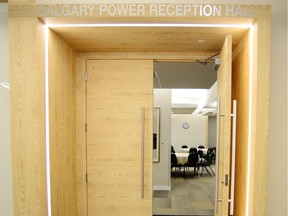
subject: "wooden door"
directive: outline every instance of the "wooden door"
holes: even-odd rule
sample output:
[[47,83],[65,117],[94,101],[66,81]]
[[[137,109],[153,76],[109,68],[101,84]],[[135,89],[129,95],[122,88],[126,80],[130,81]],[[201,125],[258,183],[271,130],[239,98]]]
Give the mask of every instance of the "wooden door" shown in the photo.
[[218,93],[217,91],[218,97],[218,133],[217,156],[217,170],[216,193],[216,200],[215,215],[220,216],[227,216],[229,208],[229,202],[230,176],[231,136],[231,93],[232,85],[231,87],[232,73],[232,36],[227,36],[221,51],[220,57],[221,61],[220,66],[217,73]]
[[88,77],[87,86],[87,166],[88,182],[87,186],[88,202],[88,216],[101,216],[105,215],[118,216],[152,216],[152,134],[153,94],[153,60],[87,60],[87,66]]

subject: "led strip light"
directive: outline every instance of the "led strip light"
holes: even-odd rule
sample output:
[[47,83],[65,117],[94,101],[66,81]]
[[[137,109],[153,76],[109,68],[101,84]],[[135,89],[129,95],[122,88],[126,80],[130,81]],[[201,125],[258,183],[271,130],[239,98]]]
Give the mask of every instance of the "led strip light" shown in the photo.
[[47,202],[48,216],[51,216],[51,192],[50,173],[50,135],[49,126],[50,128],[49,121],[49,70],[48,53],[49,55],[48,48],[48,33],[49,29],[46,25],[45,28],[45,117],[46,135],[45,133],[46,141],[46,168],[47,176],[46,174],[47,182]]
[[46,161],[47,183],[47,198],[48,212],[48,216],[51,216],[51,194],[50,171],[50,151],[49,128],[49,79],[48,56],[48,34],[49,28],[82,27],[174,27],[197,28],[195,27],[204,28],[244,28],[250,29],[250,71],[249,94],[249,115],[248,138],[248,157],[247,178],[246,201],[246,216],[249,216],[249,208],[250,174],[251,170],[250,168],[251,164],[251,160],[252,128],[252,90],[253,84],[252,80],[253,76],[253,40],[254,32],[253,25],[223,24],[197,24],[175,23],[124,23],[104,24],[98,23],[100,24],[46,24],[45,29],[45,109],[46,131]]
[[51,28],[56,27],[62,28],[69,27],[184,27],[188,27],[211,28],[247,28],[247,29],[251,27],[253,25],[247,24],[248,25],[234,24],[203,24],[183,23],[97,23],[95,24],[46,24],[47,26]]
[[246,216],[249,216],[249,205],[250,197],[249,195],[250,189],[251,167],[251,156],[252,136],[252,113],[253,105],[252,107],[253,95],[253,45],[254,33],[254,29],[253,25],[250,29],[249,35],[250,37],[250,62],[249,85],[249,105],[248,130],[248,152],[247,171],[247,176],[246,201]]

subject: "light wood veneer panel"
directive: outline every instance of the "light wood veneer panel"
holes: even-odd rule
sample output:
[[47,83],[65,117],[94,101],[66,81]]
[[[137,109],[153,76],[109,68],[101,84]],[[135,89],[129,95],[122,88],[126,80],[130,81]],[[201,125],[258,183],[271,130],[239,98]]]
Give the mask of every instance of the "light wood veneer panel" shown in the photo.
[[[76,50],[80,52],[126,52],[204,52],[208,52],[217,54],[221,49],[225,39],[226,35],[233,35],[233,45],[236,46],[239,42],[247,30],[244,28],[210,28],[204,27],[194,28],[164,27],[160,28],[150,27],[108,27],[67,27],[63,28],[59,27],[52,27],[52,29],[71,45]],[[198,43],[199,39],[207,41],[204,43]]]
[[86,173],[86,134],[85,130],[86,116],[86,82],[84,79],[84,74],[86,71],[86,59],[78,56],[77,60],[76,83],[76,144],[77,166],[77,216],[87,216],[87,194]]
[[75,53],[71,47],[62,39],[52,31],[49,31],[49,106],[50,140],[50,156],[51,188],[51,194],[52,216],[62,216],[66,215],[73,216],[77,216],[77,188],[76,159],[76,77],[75,73],[76,57]]
[[230,169],[231,129],[231,119],[230,115],[231,111],[231,94],[232,88],[231,84],[232,80],[232,36],[228,35],[221,51],[220,57],[221,63],[217,73],[217,96],[220,101],[220,112],[219,143],[219,147],[217,150],[217,155],[219,163],[218,167],[219,171],[218,180],[218,198],[223,200],[222,202],[218,202],[218,212],[217,216],[223,216],[228,215],[229,184],[227,185],[224,184],[225,180],[225,175],[230,175]]
[[12,155],[13,185],[14,216],[43,216],[47,215],[46,171],[45,140],[45,105],[44,101],[45,97],[44,91],[45,87],[44,82],[44,24],[36,18],[9,18],[10,73],[11,97],[11,133]]
[[248,145],[249,111],[249,95],[250,60],[250,37],[249,32],[243,37],[242,40],[235,50],[233,50],[232,79],[232,100],[237,99],[237,118],[236,143],[236,147],[235,188],[235,216],[240,216],[245,215],[246,207],[247,176],[248,152]]
[[183,62],[196,62],[196,60],[205,60],[215,54],[214,52],[206,52],[203,51],[199,52],[86,52],[82,53],[82,52],[78,53],[79,58],[80,57],[89,59],[90,58],[102,60],[128,60],[132,59],[137,60],[149,60],[153,59],[155,61],[161,61],[178,62],[176,61]]
[[[153,64],[153,60],[88,60],[87,67],[88,72],[87,91],[87,122],[88,126],[87,137],[87,162],[88,184],[88,215],[98,216],[107,215],[121,216],[124,215],[130,216],[138,215],[152,216],[152,134]],[[141,107],[145,106],[145,146],[144,171],[145,183],[144,192],[144,200],[141,196]]]
[[270,14],[268,16],[260,18],[255,25],[255,37],[253,45],[253,49],[255,50],[253,58],[254,63],[253,74],[253,118],[252,122],[253,128],[252,133],[253,137],[251,155],[252,153],[251,190],[253,194],[250,199],[250,209],[253,213],[250,215],[257,216],[265,215],[266,207],[265,209],[266,204],[267,174],[268,149],[269,131],[269,98],[270,90],[269,92],[270,72],[270,43],[271,39],[270,32],[271,31]]

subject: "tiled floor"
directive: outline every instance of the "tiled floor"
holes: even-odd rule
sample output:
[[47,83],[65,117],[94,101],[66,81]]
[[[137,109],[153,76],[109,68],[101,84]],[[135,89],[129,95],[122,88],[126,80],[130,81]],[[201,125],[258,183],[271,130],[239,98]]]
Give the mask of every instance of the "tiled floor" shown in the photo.
[[212,216],[214,213],[214,205],[215,183],[215,176],[211,177],[204,171],[201,177],[190,175],[189,178],[183,178],[183,176],[179,175],[176,178],[172,177],[171,180],[172,191],[154,191],[153,198],[153,216],[160,215],[162,216],[167,215],[179,215],[208,216]]

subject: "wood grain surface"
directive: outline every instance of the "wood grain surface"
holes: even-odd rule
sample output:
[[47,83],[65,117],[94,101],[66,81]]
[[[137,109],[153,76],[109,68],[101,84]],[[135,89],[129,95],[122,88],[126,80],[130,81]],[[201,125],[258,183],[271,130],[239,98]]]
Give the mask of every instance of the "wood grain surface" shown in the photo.
[[[139,215],[152,216],[152,117],[153,85],[153,61],[145,60],[88,60],[87,67],[88,72],[87,91],[87,162],[88,184],[88,215],[94,216],[99,215],[111,215],[115,216],[130,215]],[[144,161],[144,199],[141,198],[141,180],[142,176],[141,165],[141,127],[142,123],[141,118],[141,107],[145,107],[145,145],[144,149],[145,154]]]
[[[70,44],[73,48],[79,52],[149,52],[201,52],[218,53],[221,49],[225,39],[226,35],[233,35],[233,47],[235,47],[240,41],[243,35],[247,32],[248,28],[226,28],[216,27],[212,28],[204,27],[135,27],[84,27],[50,27],[59,35]],[[204,42],[199,42],[199,40],[204,40]]]
[[233,50],[232,77],[232,99],[237,101],[237,114],[236,147],[235,188],[235,211],[234,215],[237,216],[245,215],[246,205],[247,180],[248,162],[248,141],[249,119],[249,94],[250,86],[249,88],[250,74],[250,43],[253,38],[250,38],[250,33],[248,32],[243,38],[242,40],[235,50]]
[[221,51],[220,57],[221,63],[217,73],[217,96],[220,101],[220,117],[219,140],[219,147],[217,150],[217,154],[219,163],[218,167],[219,171],[218,180],[218,198],[223,200],[217,203],[218,207],[218,213],[217,215],[221,216],[228,215],[228,211],[229,207],[228,203],[229,195],[229,183],[225,186],[225,175],[228,175],[230,178],[230,172],[231,138],[231,119],[230,115],[231,111],[232,71],[232,36],[228,35]]
[[13,187],[14,211],[14,216],[43,216],[47,215],[46,171],[45,129],[45,105],[44,101],[45,97],[44,72],[44,24],[36,18],[9,18],[9,44],[11,95],[11,133],[12,155]]
[[266,208],[265,207],[266,199],[267,193],[266,195],[268,153],[269,133],[269,101],[270,63],[270,44],[271,38],[270,34],[271,30],[270,15],[265,16],[267,17],[259,18],[255,26],[255,37],[253,45],[254,52],[253,55],[254,66],[253,71],[253,95],[252,102],[253,100],[252,109],[252,137],[251,160],[251,191],[253,191],[253,195],[250,194],[250,207],[251,215],[256,216],[265,215]]
[[50,29],[49,34],[49,106],[50,140],[50,156],[51,192],[52,214],[54,216],[61,216],[66,215],[73,216],[77,216],[77,198],[76,153],[76,78],[75,71],[76,59],[75,53],[71,47],[62,39]]

